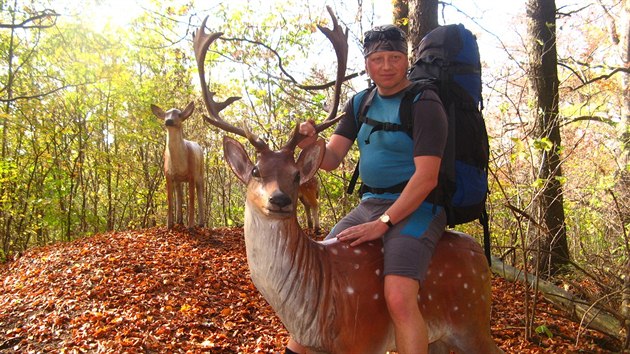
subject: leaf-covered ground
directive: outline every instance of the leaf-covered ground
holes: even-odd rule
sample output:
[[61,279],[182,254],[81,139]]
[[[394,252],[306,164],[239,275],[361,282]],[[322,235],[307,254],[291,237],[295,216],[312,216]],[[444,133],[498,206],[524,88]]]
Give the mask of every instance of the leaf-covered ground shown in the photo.
[[[281,323],[250,281],[241,229],[205,229],[190,233],[184,230],[168,231],[163,227],[143,230],[103,234],[80,240],[31,250],[15,261],[2,265],[0,269],[0,353],[230,353],[281,352],[289,336]],[[524,321],[521,286],[498,279],[493,279],[493,336],[505,353],[606,353],[618,351],[617,342],[598,333],[584,329],[564,318],[545,302],[539,303],[537,322],[549,329],[552,336],[543,335],[531,341],[523,340]]]

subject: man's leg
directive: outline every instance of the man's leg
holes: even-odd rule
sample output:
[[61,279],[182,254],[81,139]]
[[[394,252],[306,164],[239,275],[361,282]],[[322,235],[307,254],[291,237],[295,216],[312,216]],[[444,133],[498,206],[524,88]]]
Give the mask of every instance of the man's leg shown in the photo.
[[399,354],[426,354],[428,351],[428,336],[426,324],[419,309],[417,297],[419,290],[419,284],[417,280],[399,275],[386,275],[384,291],[388,309],[393,321],[394,325],[397,350]]

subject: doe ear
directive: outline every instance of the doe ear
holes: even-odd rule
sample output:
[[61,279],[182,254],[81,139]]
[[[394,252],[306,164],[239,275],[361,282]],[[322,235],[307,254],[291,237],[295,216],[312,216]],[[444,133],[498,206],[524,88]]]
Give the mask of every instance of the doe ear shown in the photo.
[[300,185],[306,182],[312,178],[315,174],[319,168],[323,159],[325,150],[325,140],[320,138],[314,143],[308,146],[300,152],[297,162],[297,166],[300,172]]
[[254,166],[252,162],[249,158],[242,144],[236,140],[227,136],[223,136],[224,157],[235,174],[244,184],[247,184],[251,176],[251,172]]
[[189,117],[193,112],[195,108],[194,103],[192,100],[186,107],[180,115],[180,119],[183,121]]
[[165,114],[164,110],[157,106],[158,105],[151,104],[151,109],[154,115],[159,118],[162,119],[164,119],[166,112]]

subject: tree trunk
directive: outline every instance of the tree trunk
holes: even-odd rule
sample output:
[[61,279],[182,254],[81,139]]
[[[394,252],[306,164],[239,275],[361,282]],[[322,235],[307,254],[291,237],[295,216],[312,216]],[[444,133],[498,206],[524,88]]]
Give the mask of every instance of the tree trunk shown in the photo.
[[560,154],[561,140],[558,109],[559,95],[558,89],[559,83],[557,69],[556,34],[556,23],[555,19],[556,9],[555,0],[528,0],[527,8],[528,28],[530,39],[530,78],[534,92],[534,114],[536,119],[537,137],[544,143],[549,143],[551,147],[541,149],[541,159],[538,179],[543,182],[537,202],[547,232],[541,239],[538,267],[541,274],[551,275],[561,270],[564,265],[568,264],[569,256],[566,234],[565,216],[563,208],[563,198],[561,182],[562,175]]
[[[568,318],[581,325],[598,331],[619,339],[623,340],[624,332],[623,325],[616,315],[610,313],[594,304],[586,303],[569,292],[556,286],[552,283],[535,277],[534,275],[504,263],[500,258],[492,257],[492,271],[507,280],[514,282],[518,281],[525,283],[529,288],[530,284],[537,284],[536,288],[541,293],[544,298],[550,302],[556,307],[564,311]],[[579,340],[579,333],[577,333],[578,338]]]
[[[620,170],[621,176],[617,191],[621,196],[621,200],[629,201],[630,195],[630,172],[628,168],[630,163],[629,159],[630,155],[630,73],[624,72],[622,76],[623,97],[622,124],[620,124],[622,130],[620,134],[623,148],[621,161],[625,167]],[[630,0],[623,0],[623,10],[621,16],[622,30],[620,47],[620,51],[623,67],[630,67]],[[625,345],[626,349],[630,348],[630,276],[626,276],[624,280],[622,298],[622,304],[621,313],[626,319],[626,331],[627,335]],[[620,209],[621,227],[623,228],[630,223],[630,211],[622,205]],[[630,274],[630,260],[626,264],[627,274]],[[626,242],[626,246],[628,243],[628,236],[625,232]],[[630,255],[630,249],[626,249],[627,255]]]
[[409,23],[409,0],[392,0],[393,8],[393,14],[394,24],[401,28],[405,33],[408,33]]
[[429,32],[439,26],[438,21],[438,0],[409,0],[409,18],[408,39],[411,50],[411,54],[412,62],[416,60],[418,55],[417,50],[421,40]]

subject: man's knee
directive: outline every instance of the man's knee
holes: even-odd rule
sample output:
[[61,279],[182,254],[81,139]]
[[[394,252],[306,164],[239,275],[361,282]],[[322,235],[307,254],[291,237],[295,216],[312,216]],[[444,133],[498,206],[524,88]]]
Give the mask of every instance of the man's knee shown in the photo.
[[419,285],[417,280],[411,278],[395,275],[387,275],[385,278],[385,284],[384,293],[386,302],[391,316],[395,318],[403,318],[406,316],[410,315],[410,311],[418,310],[418,299]]

